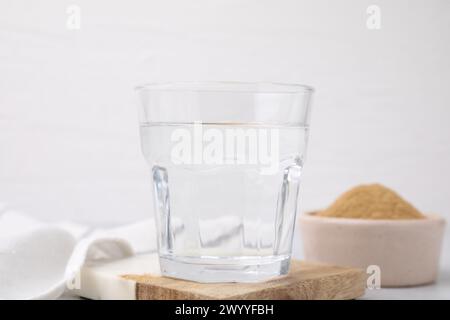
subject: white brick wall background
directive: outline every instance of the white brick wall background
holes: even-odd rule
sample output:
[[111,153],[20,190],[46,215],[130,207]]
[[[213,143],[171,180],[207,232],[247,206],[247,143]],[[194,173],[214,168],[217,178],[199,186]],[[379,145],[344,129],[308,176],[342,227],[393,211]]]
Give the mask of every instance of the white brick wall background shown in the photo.
[[[450,218],[450,89],[450,2],[445,0],[417,0],[273,1],[264,0],[132,1],[122,2],[77,0],[73,1],[47,0],[43,1],[1,0],[0,5],[0,201],[45,220],[69,219],[92,224],[114,224],[141,219],[152,214],[149,172],[140,153],[136,103],[132,87],[143,82],[173,80],[225,80],[298,82],[313,85],[317,90],[313,107],[311,134],[302,192],[302,210],[326,207],[339,193],[354,185],[367,182],[381,182],[393,188],[423,211],[438,213]],[[381,30],[369,30],[366,26],[367,6],[377,4],[381,10]],[[77,4],[81,10],[81,30],[69,30],[66,26],[68,5]]]

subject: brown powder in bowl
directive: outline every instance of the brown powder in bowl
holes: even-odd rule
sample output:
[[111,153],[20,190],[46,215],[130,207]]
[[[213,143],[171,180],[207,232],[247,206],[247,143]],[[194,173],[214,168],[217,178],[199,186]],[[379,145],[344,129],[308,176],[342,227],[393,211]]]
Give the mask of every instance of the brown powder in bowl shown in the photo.
[[397,193],[390,189],[379,184],[371,184],[358,186],[351,189],[343,194],[327,209],[317,213],[318,216],[329,217],[351,218],[364,219],[421,219],[425,217],[415,208],[409,203],[400,197]]

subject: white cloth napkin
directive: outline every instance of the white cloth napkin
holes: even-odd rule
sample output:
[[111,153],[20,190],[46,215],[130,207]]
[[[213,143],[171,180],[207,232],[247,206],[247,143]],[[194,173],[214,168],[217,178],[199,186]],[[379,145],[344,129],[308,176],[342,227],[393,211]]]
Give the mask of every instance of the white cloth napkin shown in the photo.
[[55,224],[45,224],[19,212],[9,209],[4,205],[0,203],[0,299],[55,299],[62,295],[77,273],[84,264],[96,260],[112,260],[127,257],[136,253],[151,252],[156,250],[155,226],[152,218],[119,228],[103,229],[94,229],[81,225],[68,222]]

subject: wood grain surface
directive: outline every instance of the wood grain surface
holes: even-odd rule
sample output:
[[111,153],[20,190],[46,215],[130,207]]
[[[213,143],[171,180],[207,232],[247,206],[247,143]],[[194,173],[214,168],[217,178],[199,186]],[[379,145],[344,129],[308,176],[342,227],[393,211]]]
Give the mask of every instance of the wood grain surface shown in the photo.
[[210,284],[194,282],[163,277],[156,277],[148,275],[123,275],[125,279],[136,281],[136,299],[141,300],[173,299],[178,300],[215,299],[244,299],[267,300],[292,299],[301,300],[336,299],[353,299],[361,296],[365,293],[366,275],[362,270],[358,269],[333,266],[297,261],[292,261],[289,275],[261,283],[220,283]]

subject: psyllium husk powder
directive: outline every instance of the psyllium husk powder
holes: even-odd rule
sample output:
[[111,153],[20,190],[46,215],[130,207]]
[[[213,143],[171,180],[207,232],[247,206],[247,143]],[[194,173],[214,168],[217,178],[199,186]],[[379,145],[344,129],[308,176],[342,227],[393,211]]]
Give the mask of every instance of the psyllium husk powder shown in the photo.
[[357,186],[349,190],[340,196],[331,206],[324,210],[317,213],[317,216],[342,218],[371,219],[390,219],[394,220],[409,219],[420,219],[425,218],[423,214],[392,190],[380,184],[370,184]]

